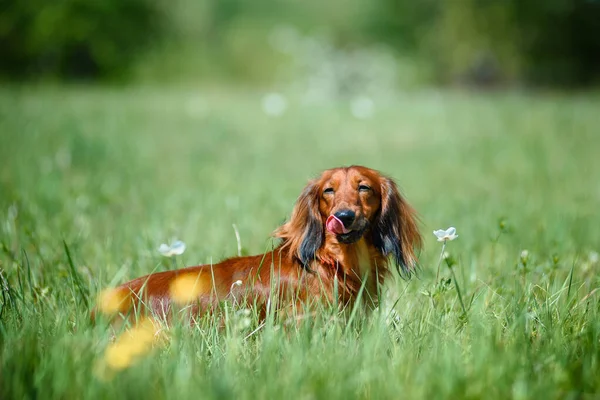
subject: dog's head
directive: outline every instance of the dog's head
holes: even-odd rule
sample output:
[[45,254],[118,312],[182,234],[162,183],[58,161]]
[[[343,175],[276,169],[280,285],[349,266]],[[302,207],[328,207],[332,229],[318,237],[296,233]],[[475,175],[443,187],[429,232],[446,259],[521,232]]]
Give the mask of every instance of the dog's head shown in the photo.
[[402,197],[393,181],[374,170],[359,166],[344,167],[324,171],[319,178],[309,182],[298,199],[290,220],[276,231],[275,235],[282,238],[305,268],[314,260],[320,248],[332,241],[344,245],[351,245],[364,238],[384,256],[392,255],[397,265],[406,273],[413,269],[416,264],[415,249],[421,247],[421,238],[418,229],[414,210]]

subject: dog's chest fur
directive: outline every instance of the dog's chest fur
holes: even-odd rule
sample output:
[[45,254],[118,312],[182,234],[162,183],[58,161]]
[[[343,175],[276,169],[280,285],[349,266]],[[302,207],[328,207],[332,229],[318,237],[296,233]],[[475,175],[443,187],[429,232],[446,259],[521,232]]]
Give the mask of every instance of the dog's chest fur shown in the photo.
[[358,270],[354,272],[358,273],[361,278],[369,275],[372,270],[372,263],[373,261],[366,242],[365,243],[365,239],[360,239],[356,244],[356,265]]

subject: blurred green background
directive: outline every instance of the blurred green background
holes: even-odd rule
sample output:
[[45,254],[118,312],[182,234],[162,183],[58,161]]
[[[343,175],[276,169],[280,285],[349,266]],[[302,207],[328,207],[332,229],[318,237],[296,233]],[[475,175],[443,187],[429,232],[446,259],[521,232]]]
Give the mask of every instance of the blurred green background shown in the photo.
[[[155,81],[174,82],[234,82],[246,85],[286,84],[306,87],[311,82],[328,76],[355,75],[364,80],[374,76],[381,80],[383,86],[409,86],[426,84],[494,86],[501,85],[578,87],[597,83],[600,76],[600,0],[425,0],[418,2],[407,0],[300,1],[278,0],[103,0],[3,0],[0,18],[0,73],[6,79]],[[343,82],[336,90],[345,91]]]

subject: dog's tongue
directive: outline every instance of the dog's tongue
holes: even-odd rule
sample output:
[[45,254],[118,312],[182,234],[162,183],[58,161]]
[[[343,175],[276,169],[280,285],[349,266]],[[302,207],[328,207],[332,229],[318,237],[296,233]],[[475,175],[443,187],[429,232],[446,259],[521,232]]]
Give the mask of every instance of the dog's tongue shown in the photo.
[[327,218],[326,223],[326,227],[328,231],[333,233],[336,234],[344,234],[349,232],[349,230],[345,228],[341,220],[334,216],[335,215],[331,215]]

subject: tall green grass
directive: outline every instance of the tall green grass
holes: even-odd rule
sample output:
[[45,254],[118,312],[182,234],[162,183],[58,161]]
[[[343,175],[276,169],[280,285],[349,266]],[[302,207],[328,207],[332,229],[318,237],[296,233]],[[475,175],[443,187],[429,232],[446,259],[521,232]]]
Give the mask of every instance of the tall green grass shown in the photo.
[[[374,118],[355,120],[344,102],[306,105],[290,97],[288,110],[279,118],[269,118],[261,111],[261,93],[239,90],[200,90],[165,88],[10,88],[0,90],[0,308],[0,398],[285,398],[594,398],[600,394],[599,262],[593,252],[600,252],[600,175],[599,98],[594,94],[573,96],[444,92],[408,92],[385,102],[377,102]],[[352,322],[327,310],[313,321],[289,327],[275,317],[264,325],[240,323],[240,310],[228,309],[224,328],[210,317],[193,327],[177,323],[166,329],[151,351],[124,370],[106,372],[103,359],[114,333],[105,320],[90,325],[89,311],[101,289],[150,272],[173,268],[172,260],[160,257],[157,246],[175,237],[185,241],[189,249],[176,261],[179,266],[213,262],[237,254],[236,225],[244,254],[259,253],[270,247],[269,233],[286,219],[305,181],[327,167],[360,163],[392,175],[420,214],[426,240],[418,276],[408,281],[397,279],[386,284],[384,304],[370,316],[358,315]],[[455,225],[460,237],[447,245],[439,282],[434,281],[441,247],[430,231]]]

